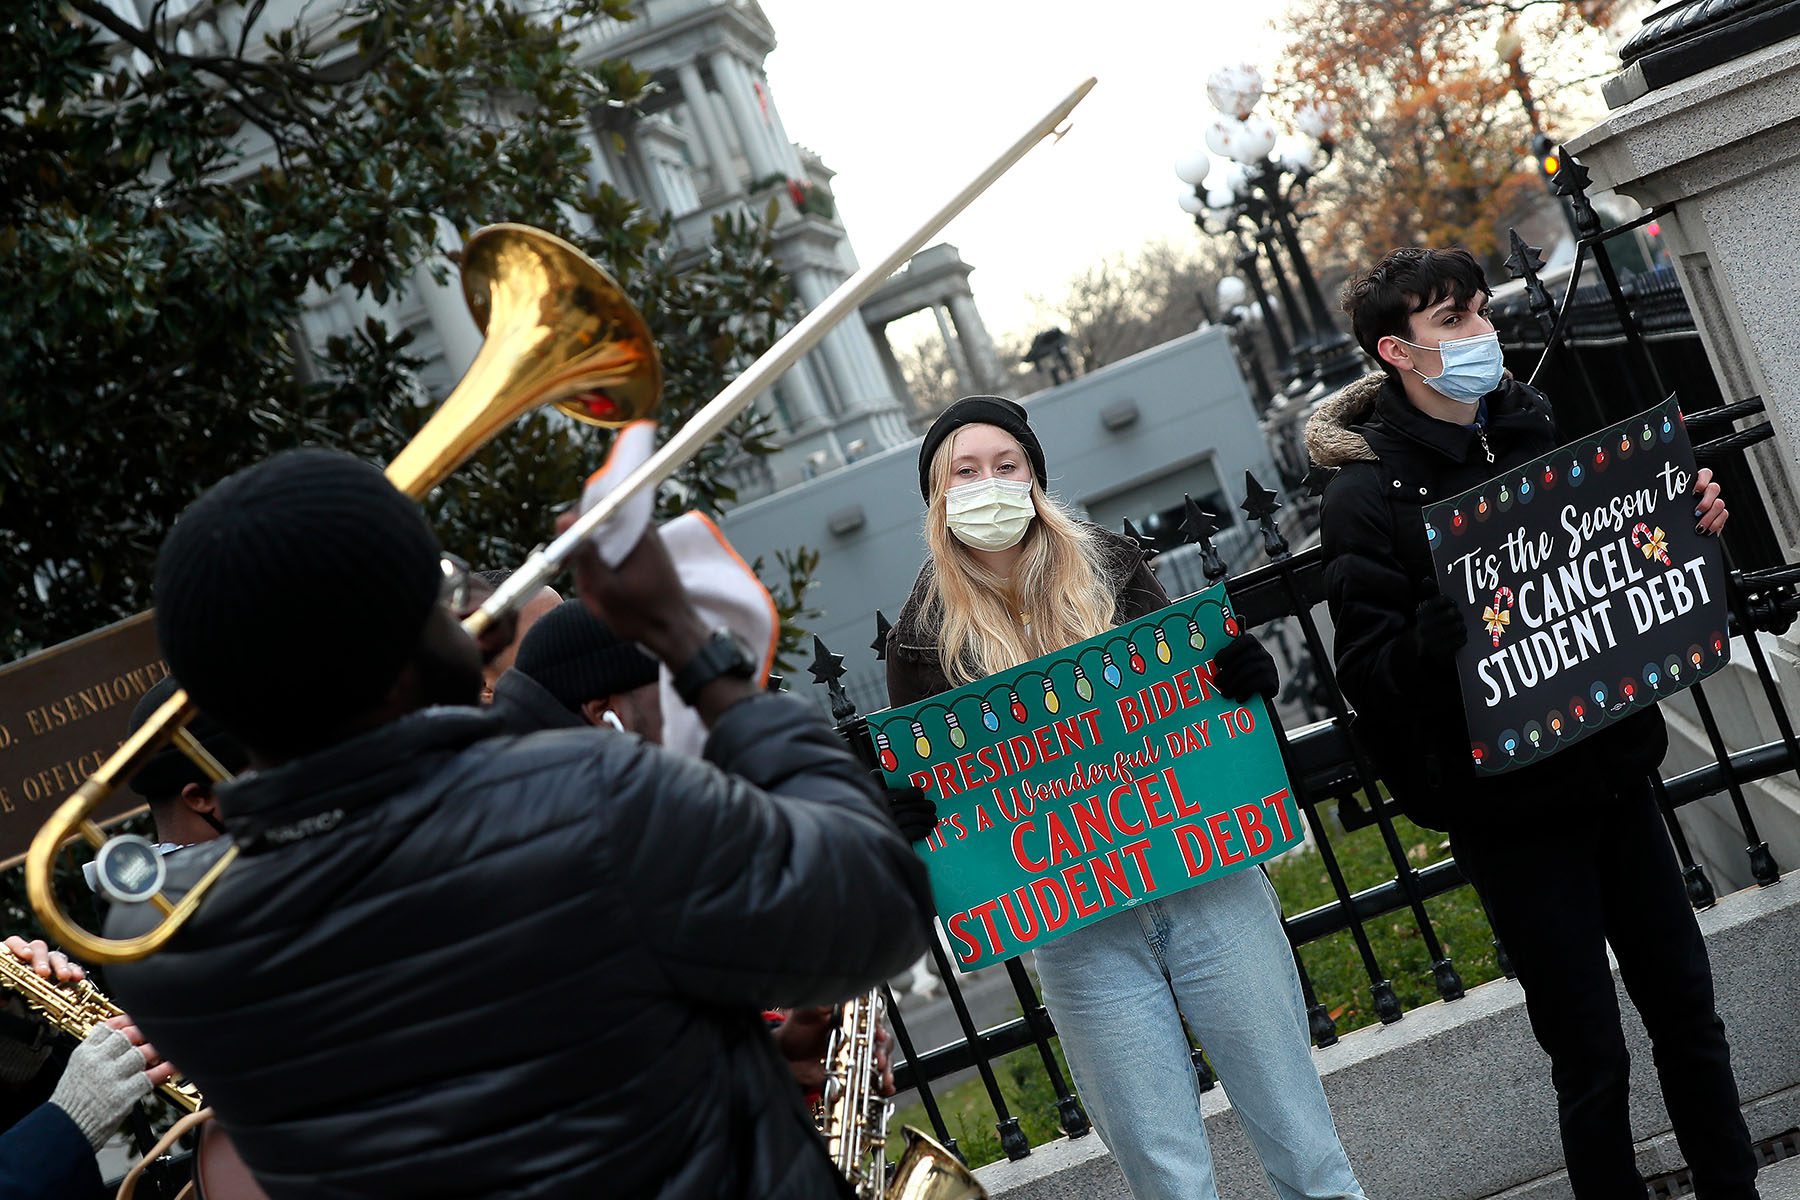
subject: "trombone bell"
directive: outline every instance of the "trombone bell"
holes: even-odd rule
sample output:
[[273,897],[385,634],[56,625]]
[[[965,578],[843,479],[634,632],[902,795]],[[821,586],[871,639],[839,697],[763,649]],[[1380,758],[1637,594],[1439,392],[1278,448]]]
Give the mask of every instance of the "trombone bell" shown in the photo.
[[583,423],[615,428],[654,414],[661,395],[661,363],[645,322],[617,284],[584,254],[562,238],[526,225],[504,223],[485,227],[471,237],[464,248],[462,279],[469,310],[486,337],[479,353],[448,399],[386,469],[389,480],[399,489],[419,500],[509,423],[546,402]]

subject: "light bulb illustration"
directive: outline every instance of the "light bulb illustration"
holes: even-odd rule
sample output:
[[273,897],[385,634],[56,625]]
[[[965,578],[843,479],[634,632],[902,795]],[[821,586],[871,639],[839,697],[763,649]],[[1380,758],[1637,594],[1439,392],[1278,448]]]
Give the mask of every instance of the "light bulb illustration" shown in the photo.
[[1476,509],[1476,514],[1478,519],[1483,519],[1488,515],[1489,509],[1489,503],[1484,494],[1478,498]]
[[1146,669],[1146,663],[1137,648],[1134,640],[1128,640],[1128,663],[1134,673],[1142,675]]
[[1224,630],[1228,637],[1234,638],[1239,636],[1240,630],[1239,624],[1229,607],[1222,606],[1221,610],[1223,618]]
[[1634,681],[1628,679],[1621,684],[1621,693],[1626,701],[1630,702],[1635,699],[1636,691],[1636,685]]
[[999,727],[999,721],[997,715],[985,698],[980,701],[981,717],[984,726],[991,732],[997,731]]
[[1521,503],[1528,502],[1534,489],[1528,477],[1522,478],[1518,488],[1518,497]]
[[1596,468],[1604,468],[1607,462],[1607,456],[1605,447],[1596,447],[1594,458]]
[[1103,661],[1102,677],[1109,686],[1116,688],[1120,686],[1122,678],[1121,673],[1109,652],[1102,650]]
[[954,712],[948,712],[945,719],[949,739],[954,748],[961,749],[966,745],[966,734]]
[[1093,696],[1093,688],[1090,680],[1081,666],[1077,663],[1074,668],[1075,678],[1075,688],[1078,695],[1083,701],[1091,701]]
[[1460,509],[1453,509],[1452,520],[1452,525],[1453,531],[1460,533],[1466,528],[1466,519]]
[[883,768],[888,771],[893,771],[897,769],[898,763],[897,756],[893,750],[890,742],[885,733],[877,731],[875,736],[879,760]]
[[1640,437],[1641,442],[1647,447],[1654,439],[1655,435],[1649,423],[1646,422],[1641,432]]
[[1628,433],[1622,433],[1620,439],[1618,450],[1620,456],[1628,456],[1631,452],[1633,448],[1632,441]]
[[1190,646],[1196,650],[1204,649],[1206,642],[1205,637],[1197,623],[1189,616],[1186,620],[1189,631],[1189,638]]
[[1499,502],[1503,505],[1510,503],[1512,498],[1512,494],[1508,485],[1502,484],[1499,491],[1498,496]]
[[1540,744],[1541,738],[1541,731],[1535,728],[1530,728],[1527,732],[1527,737],[1533,748],[1537,748]]
[[1579,722],[1585,722],[1586,710],[1584,703],[1576,702],[1571,707],[1572,716]]
[[1659,672],[1653,667],[1648,667],[1645,672],[1645,682],[1654,689],[1659,685],[1661,677]]
[[1011,715],[1015,721],[1022,723],[1026,720],[1028,715],[1023,702],[1016,691],[1009,689],[1009,698]]
[[1553,488],[1556,476],[1553,466],[1546,464],[1544,468],[1542,477],[1544,486]]
[[1551,734],[1559,737],[1563,731],[1563,717],[1558,713],[1553,711],[1550,715],[1548,721],[1549,729]]
[[1043,680],[1044,696],[1044,703],[1046,711],[1051,714],[1056,714],[1060,708],[1060,701],[1054,689],[1052,681],[1048,676]]
[[1159,627],[1154,630],[1155,652],[1156,656],[1161,663],[1166,664],[1171,662],[1172,652],[1167,642],[1163,629]]
[[1670,418],[1666,414],[1662,420],[1661,433],[1662,440],[1667,441],[1672,438],[1673,428]]
[[1572,483],[1577,484],[1581,481],[1583,473],[1582,467],[1579,461],[1573,461],[1567,475]]
[[915,749],[920,756],[924,757],[930,754],[931,744],[920,721],[915,720],[910,723],[912,731],[915,737]]
[[1484,762],[1487,753],[1486,748],[1482,745],[1478,743],[1472,745],[1471,751],[1473,762],[1478,766]]

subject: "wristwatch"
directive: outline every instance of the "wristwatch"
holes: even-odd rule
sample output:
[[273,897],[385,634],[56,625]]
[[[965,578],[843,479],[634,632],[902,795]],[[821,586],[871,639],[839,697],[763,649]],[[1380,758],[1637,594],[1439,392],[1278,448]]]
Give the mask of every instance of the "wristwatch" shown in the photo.
[[741,643],[729,630],[721,627],[714,630],[695,655],[673,675],[673,685],[679,697],[690,706],[695,706],[699,692],[707,685],[725,675],[749,681],[755,674],[757,666]]

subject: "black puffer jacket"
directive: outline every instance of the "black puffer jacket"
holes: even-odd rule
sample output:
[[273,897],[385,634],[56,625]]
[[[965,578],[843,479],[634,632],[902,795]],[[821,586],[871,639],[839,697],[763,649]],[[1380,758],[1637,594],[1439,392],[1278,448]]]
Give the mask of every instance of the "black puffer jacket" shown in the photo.
[[569,710],[546,687],[514,666],[502,673],[494,683],[490,709],[501,718],[508,732],[522,734],[543,730],[587,727],[588,723],[582,716]]
[[[228,829],[247,850],[168,949],[109,973],[110,983],[155,1044],[200,1086],[272,1197],[545,1197],[824,1197],[841,1191],[795,1086],[758,1013],[762,1005],[836,1002],[902,969],[925,950],[930,899],[922,864],[879,808],[868,776],[809,703],[762,693],[727,710],[712,729],[705,762],[676,756],[610,730],[574,729],[504,737],[497,715],[468,709],[429,709],[310,758],[240,779],[221,794]],[[319,833],[263,849],[309,813]],[[186,884],[213,859],[222,840],[181,869]]]
[[1328,605],[1335,628],[1334,656],[1341,686],[1358,713],[1357,729],[1403,810],[1416,822],[1439,830],[1546,791],[1546,784],[1573,785],[1655,770],[1667,748],[1666,729],[1658,709],[1648,708],[1538,764],[1499,776],[1475,777],[1455,663],[1420,659],[1411,636],[1419,603],[1438,592],[1420,506],[1451,497],[1557,447],[1551,403],[1542,394],[1509,378],[1486,399],[1489,463],[1474,427],[1451,424],[1422,414],[1380,373],[1346,388],[1309,418],[1305,439],[1313,462],[1338,470],[1324,492],[1321,534]]
[[[929,612],[933,567],[928,559],[886,640],[887,687],[891,706],[908,705],[953,687],[940,660],[937,630]],[[1170,601],[1134,540],[1096,525],[1082,524],[1100,547],[1103,565],[1115,593],[1114,625],[1119,624],[1167,606]]]

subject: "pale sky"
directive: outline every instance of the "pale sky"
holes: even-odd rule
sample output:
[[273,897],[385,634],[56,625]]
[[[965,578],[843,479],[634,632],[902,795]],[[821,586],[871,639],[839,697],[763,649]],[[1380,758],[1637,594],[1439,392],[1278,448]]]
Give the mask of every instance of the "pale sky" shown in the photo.
[[[1201,142],[1212,110],[1204,95],[1204,79],[1216,66],[1249,59],[1271,76],[1282,39],[1269,23],[1281,6],[1268,0],[910,0],[897,6],[862,0],[759,0],[778,37],[765,67],[788,134],[838,173],[832,188],[860,261],[876,260],[1086,76],[1099,84],[1076,111],[1068,137],[1034,151],[941,234],[975,269],[970,281],[987,326],[995,336],[1033,328],[1030,294],[1055,297],[1069,278],[1105,255],[1130,251],[1155,238],[1199,238],[1191,219],[1178,208],[1174,161]],[[896,347],[910,338],[896,327]]]

